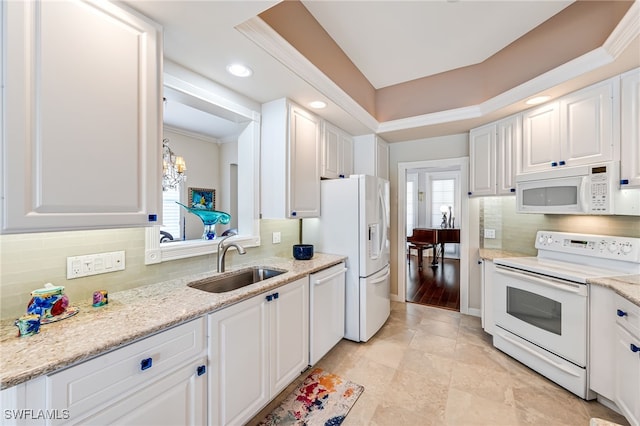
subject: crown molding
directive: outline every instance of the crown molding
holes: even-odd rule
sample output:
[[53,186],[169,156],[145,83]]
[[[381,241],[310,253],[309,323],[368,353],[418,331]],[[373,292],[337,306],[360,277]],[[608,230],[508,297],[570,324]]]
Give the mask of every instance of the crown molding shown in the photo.
[[336,84],[259,17],[253,18],[235,27],[242,33],[259,46],[353,117],[375,133],[381,133],[404,130],[470,119],[479,118],[524,100],[538,93],[573,79],[611,63],[619,56],[640,33],[640,3],[636,0],[602,46],[479,104],[383,122],[379,122]]
[[297,75],[357,120],[374,132],[377,128],[379,123],[374,117],[323,73],[310,61],[260,18],[256,16],[235,27],[240,32]]
[[206,142],[214,143],[220,145],[223,141],[213,137],[175,127],[167,124],[163,124],[163,129],[170,132]]
[[630,8],[603,45],[603,47],[613,58],[617,58],[626,48],[640,33],[640,2],[634,1]]

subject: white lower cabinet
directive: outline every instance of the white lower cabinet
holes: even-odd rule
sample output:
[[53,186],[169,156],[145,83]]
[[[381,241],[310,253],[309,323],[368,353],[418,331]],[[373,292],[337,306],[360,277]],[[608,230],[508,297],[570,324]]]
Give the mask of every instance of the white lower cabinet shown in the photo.
[[615,358],[615,395],[614,400],[623,414],[632,426],[640,426],[640,308],[616,294],[616,311],[615,346],[614,350]]
[[167,330],[121,348],[49,375],[32,380],[2,391],[3,425],[72,425],[81,424],[104,425],[138,425],[142,424],[165,425],[203,425],[207,418],[207,394],[206,323],[204,317]]
[[589,314],[590,319],[589,336],[590,357],[589,378],[589,388],[601,396],[613,401],[615,390],[614,370],[615,360],[615,338],[616,316],[615,293],[610,289],[591,284],[589,296]]
[[485,259],[482,262],[481,291],[481,321],[484,331],[493,336],[495,324],[493,316],[493,278],[495,271],[495,265],[493,261]]
[[308,278],[305,277],[209,315],[209,352],[211,371],[210,376],[210,404],[209,423],[213,425],[242,424],[249,420],[308,366],[309,342],[309,305]]
[[310,355],[309,364],[314,365],[340,341],[345,336],[345,326],[346,268],[344,262],[334,266],[310,275],[309,277],[310,293]]

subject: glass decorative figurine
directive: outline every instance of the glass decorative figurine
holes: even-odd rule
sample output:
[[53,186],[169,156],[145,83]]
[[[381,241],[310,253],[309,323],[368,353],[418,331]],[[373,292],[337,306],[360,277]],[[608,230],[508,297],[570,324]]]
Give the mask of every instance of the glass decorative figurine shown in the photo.
[[212,240],[216,237],[215,229],[216,223],[227,224],[231,221],[231,216],[227,213],[219,211],[200,208],[190,208],[183,204],[175,202],[191,213],[197,216],[202,220],[204,227],[204,231],[201,239]]

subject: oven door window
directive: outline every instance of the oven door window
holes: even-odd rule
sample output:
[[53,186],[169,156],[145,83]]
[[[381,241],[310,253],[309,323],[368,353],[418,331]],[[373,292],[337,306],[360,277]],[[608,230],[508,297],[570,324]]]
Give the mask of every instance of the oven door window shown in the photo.
[[562,304],[559,302],[540,295],[522,289],[511,287],[507,287],[507,313],[533,326],[561,336],[562,324]]

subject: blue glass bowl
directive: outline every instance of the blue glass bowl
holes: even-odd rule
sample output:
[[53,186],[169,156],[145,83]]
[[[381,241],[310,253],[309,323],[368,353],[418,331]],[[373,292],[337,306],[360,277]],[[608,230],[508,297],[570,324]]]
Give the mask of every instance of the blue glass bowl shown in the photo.
[[293,246],[293,257],[298,260],[308,260],[312,258],[314,254],[314,246],[310,244],[298,244]]

